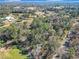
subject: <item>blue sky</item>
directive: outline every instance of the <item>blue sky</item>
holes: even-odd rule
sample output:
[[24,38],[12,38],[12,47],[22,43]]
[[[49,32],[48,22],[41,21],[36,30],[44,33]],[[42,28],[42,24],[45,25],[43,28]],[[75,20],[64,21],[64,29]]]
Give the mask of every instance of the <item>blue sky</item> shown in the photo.
[[42,1],[46,2],[51,1],[79,1],[79,0],[0,0],[0,2],[4,1],[2,2],[6,1],[7,2],[19,1],[21,2],[22,1]]

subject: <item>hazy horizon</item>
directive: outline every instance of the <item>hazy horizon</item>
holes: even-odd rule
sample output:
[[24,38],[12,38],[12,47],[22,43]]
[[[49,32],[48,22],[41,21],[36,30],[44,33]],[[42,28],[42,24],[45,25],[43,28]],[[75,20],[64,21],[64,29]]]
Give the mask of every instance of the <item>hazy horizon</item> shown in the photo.
[[0,0],[0,2],[79,2],[79,0]]

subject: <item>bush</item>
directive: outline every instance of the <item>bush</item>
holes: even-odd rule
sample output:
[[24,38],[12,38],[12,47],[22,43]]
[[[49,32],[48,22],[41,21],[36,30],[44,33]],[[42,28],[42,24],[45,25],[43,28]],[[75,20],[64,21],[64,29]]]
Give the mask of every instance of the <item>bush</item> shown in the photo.
[[6,50],[0,51],[0,59],[27,59],[27,57],[20,54],[20,50],[16,49],[9,49],[11,50]]

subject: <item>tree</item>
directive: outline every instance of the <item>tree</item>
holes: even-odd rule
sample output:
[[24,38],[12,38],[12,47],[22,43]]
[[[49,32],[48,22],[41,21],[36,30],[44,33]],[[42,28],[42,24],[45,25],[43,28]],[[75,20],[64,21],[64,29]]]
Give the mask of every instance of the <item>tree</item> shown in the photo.
[[6,50],[0,51],[0,59],[27,59],[27,57],[20,54],[20,50],[16,49],[8,49],[10,50]]

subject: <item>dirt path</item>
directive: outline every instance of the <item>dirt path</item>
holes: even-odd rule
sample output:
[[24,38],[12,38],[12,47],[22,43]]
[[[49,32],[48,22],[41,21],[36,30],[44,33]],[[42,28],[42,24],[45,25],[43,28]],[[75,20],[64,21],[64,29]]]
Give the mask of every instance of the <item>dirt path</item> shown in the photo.
[[68,33],[69,32],[65,33],[65,37],[63,39],[63,41],[62,41],[60,46],[57,50],[55,56],[54,54],[52,59],[61,59],[61,56],[60,58],[56,58],[56,57],[59,53],[60,56],[65,53],[66,53],[65,48],[65,46],[63,44],[67,41],[65,39]]

